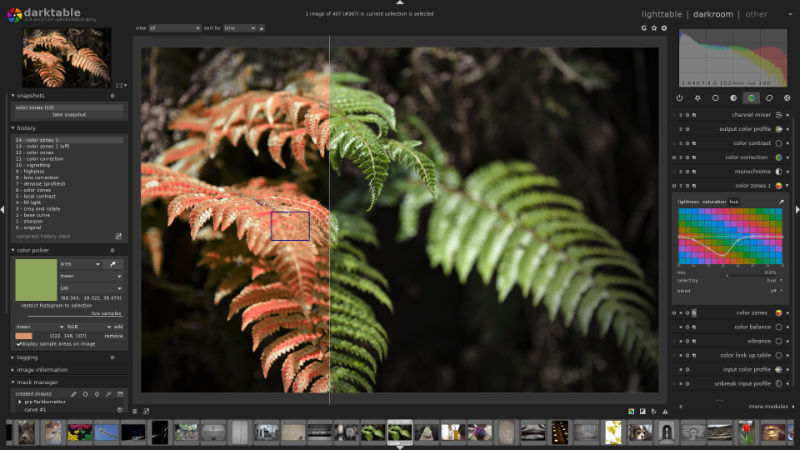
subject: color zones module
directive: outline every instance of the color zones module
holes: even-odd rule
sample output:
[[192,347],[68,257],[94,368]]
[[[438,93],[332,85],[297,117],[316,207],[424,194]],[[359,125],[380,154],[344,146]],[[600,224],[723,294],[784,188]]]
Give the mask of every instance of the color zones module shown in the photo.
[[678,260],[679,264],[759,264],[764,265],[783,264],[783,222],[782,209],[778,208],[679,208],[678,239],[679,251]]

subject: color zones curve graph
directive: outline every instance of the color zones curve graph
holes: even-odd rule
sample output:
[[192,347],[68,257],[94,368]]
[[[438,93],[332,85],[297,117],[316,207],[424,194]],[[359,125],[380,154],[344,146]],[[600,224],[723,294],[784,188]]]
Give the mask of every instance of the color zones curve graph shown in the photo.
[[681,87],[787,87],[788,73],[788,34],[786,29],[681,29],[679,40],[679,80]]
[[678,216],[678,264],[721,265],[725,264],[768,265],[779,265],[783,263],[783,214],[781,208],[679,208]]

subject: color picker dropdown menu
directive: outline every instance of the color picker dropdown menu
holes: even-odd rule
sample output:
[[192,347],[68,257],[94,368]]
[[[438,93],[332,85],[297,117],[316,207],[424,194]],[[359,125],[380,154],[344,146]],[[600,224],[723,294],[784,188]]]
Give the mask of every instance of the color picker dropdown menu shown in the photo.
[[57,259],[20,258],[15,260],[15,264],[14,268],[15,274],[14,278],[15,286],[15,301],[19,302],[30,301],[58,301],[58,266]]

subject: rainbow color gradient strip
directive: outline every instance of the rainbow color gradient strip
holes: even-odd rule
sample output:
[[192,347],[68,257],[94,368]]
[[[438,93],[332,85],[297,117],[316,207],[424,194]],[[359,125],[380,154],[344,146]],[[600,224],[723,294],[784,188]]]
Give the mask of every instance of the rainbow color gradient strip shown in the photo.
[[679,264],[707,264],[712,265],[737,264],[779,265],[783,263],[783,217],[781,208],[679,208],[678,228]]

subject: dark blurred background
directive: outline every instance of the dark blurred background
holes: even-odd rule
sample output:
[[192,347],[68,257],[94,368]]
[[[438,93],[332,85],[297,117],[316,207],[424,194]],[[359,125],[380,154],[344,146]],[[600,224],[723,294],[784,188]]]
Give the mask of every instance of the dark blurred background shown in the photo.
[[[417,115],[430,127],[463,177],[493,160],[528,160],[562,181],[564,191],[582,200],[591,219],[609,229],[640,262],[654,288],[658,268],[657,237],[657,49],[472,49],[416,48],[378,49],[354,48],[333,50],[333,70],[356,72],[371,79],[368,88],[381,94],[396,109],[400,123],[404,116]],[[464,392],[507,391],[583,391],[590,392],[655,391],[658,387],[657,371],[642,371],[615,345],[613,335],[599,340],[595,329],[585,338],[576,328],[550,322],[543,307],[533,308],[516,287],[505,302],[499,305],[493,281],[486,287],[475,273],[464,286],[455,275],[445,276],[440,269],[430,269],[425,249],[425,225],[430,208],[424,209],[418,238],[397,244],[398,216],[391,186],[384,189],[382,204],[368,216],[379,232],[381,248],[369,251],[369,261],[388,278],[396,311],[393,315],[380,306],[375,308],[390,337],[389,356],[379,369],[376,391],[460,391]],[[345,177],[333,177],[332,209],[366,209],[365,200],[353,194],[367,189],[356,168],[345,166]]]

